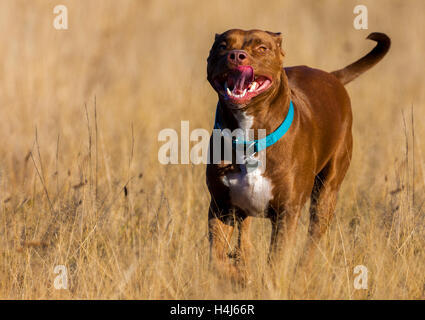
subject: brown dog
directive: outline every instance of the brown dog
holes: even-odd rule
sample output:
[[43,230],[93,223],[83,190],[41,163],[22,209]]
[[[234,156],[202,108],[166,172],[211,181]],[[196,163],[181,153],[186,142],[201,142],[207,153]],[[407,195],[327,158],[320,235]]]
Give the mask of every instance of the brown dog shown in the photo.
[[[213,163],[212,156],[207,167],[207,184],[212,197],[209,212],[209,232],[212,262],[228,275],[239,277],[244,274],[241,268],[231,264],[228,255],[235,222],[239,223],[239,239],[236,254],[243,266],[247,265],[251,246],[249,232],[251,217],[268,217],[272,223],[272,228],[269,261],[273,261],[282,248],[290,246],[301,210],[307,199],[311,198],[309,236],[304,256],[311,261],[312,250],[326,230],[333,216],[338,191],[349,166],[352,152],[352,116],[350,100],[344,85],[377,63],[389,51],[390,39],[383,33],[372,33],[367,38],[377,42],[376,47],[364,57],[343,69],[329,73],[304,66],[283,68],[284,53],[281,47],[282,38],[280,34],[255,30],[246,31],[234,29],[217,36],[208,57],[208,80],[218,94],[217,116],[219,128],[238,129],[254,129],[254,139],[258,138],[257,129],[265,129],[267,135],[271,134],[287,119],[292,100],[293,115],[291,124],[285,135],[281,137],[273,144],[258,152],[252,159],[258,159],[261,155],[265,156],[265,161],[252,170],[247,170],[247,164],[237,164],[233,154],[233,163]],[[214,141],[210,139],[210,150],[214,150]]]

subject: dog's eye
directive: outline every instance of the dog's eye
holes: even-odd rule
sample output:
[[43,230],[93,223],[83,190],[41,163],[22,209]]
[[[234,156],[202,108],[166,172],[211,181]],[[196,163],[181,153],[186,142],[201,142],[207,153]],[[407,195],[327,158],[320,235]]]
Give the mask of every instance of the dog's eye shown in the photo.
[[268,49],[266,46],[262,45],[258,47],[257,50],[263,53],[267,51]]
[[227,49],[227,43],[223,42],[219,44],[218,48],[219,50],[223,50]]

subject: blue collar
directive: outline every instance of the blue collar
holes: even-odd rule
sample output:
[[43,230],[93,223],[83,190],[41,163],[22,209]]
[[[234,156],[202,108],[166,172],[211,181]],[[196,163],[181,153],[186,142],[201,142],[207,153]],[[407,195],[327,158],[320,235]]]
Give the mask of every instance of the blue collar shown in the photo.
[[[267,148],[275,143],[281,138],[285,135],[290,128],[293,121],[294,115],[294,109],[292,101],[290,103],[288,113],[285,119],[279,127],[275,131],[268,135],[264,138],[258,140],[248,141],[243,140],[236,138],[231,142],[234,149],[236,146],[242,144],[251,146],[254,145],[254,152],[258,152]],[[218,106],[217,106],[214,129],[222,130],[220,123],[221,121],[219,113]]]

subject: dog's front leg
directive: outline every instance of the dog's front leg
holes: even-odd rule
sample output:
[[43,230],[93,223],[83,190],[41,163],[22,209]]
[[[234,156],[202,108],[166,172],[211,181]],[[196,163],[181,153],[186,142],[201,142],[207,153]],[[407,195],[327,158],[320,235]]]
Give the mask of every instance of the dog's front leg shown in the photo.
[[244,216],[241,218],[239,218],[239,233],[238,238],[237,257],[239,261],[239,265],[242,273],[246,280],[248,280],[250,275],[250,260],[252,249],[252,245],[250,235],[250,231],[251,223],[253,218],[249,216]]
[[283,257],[286,261],[291,256],[292,248],[293,250],[295,232],[299,216],[300,210],[295,208],[289,208],[279,212],[273,210],[270,218],[272,225],[271,239],[269,252],[268,261],[271,266],[276,263],[281,262]]
[[237,277],[238,273],[235,266],[230,263],[230,260],[227,253],[231,251],[231,245],[230,243],[234,228],[235,218],[231,212],[219,212],[210,206],[208,223],[210,247],[210,265],[214,268],[222,275],[228,275],[232,277]]

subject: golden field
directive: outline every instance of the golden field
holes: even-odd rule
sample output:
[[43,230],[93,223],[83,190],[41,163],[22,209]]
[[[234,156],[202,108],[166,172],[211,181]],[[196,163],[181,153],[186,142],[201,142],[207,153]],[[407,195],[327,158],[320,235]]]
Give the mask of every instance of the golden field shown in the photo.
[[[425,1],[362,1],[369,10],[369,30],[355,30],[353,9],[359,1],[213,1],[168,1],[94,0],[88,1],[2,0],[0,7],[0,298],[7,299],[406,299],[425,299],[425,123],[424,59]],[[352,163],[339,195],[335,220],[320,245],[312,273],[294,281],[291,275],[307,234],[308,214],[305,210],[298,229],[296,251],[272,285],[268,285],[266,257],[270,235],[269,220],[256,219],[252,234],[255,241],[254,279],[247,287],[233,286],[208,269],[209,247],[207,235],[207,210],[210,198],[205,183],[205,165],[161,165],[158,161],[158,132],[166,127],[180,130],[180,120],[189,120],[191,128],[213,129],[216,96],[206,80],[206,59],[215,34],[235,27],[246,29],[256,28],[282,32],[287,66],[303,64],[329,71],[338,69],[358,59],[372,48],[374,43],[364,38],[372,31],[386,32],[392,39],[392,48],[382,62],[348,86],[354,113],[354,149]],[[69,29],[61,32],[53,28],[53,7],[59,4],[68,6]],[[368,290],[356,290],[353,285],[355,265],[365,265],[369,271]],[[68,272],[68,290],[57,290],[54,286],[56,265],[66,265]]]

